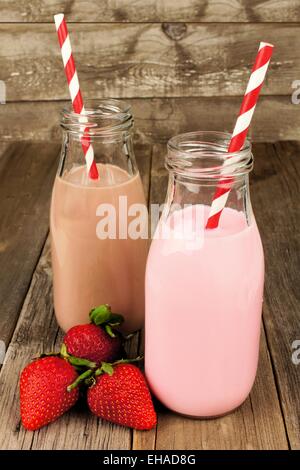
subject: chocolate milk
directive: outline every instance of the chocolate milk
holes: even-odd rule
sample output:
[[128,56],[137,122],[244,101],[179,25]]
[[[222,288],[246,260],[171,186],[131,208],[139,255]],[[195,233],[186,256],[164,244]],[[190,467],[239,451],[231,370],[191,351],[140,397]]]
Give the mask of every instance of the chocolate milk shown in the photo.
[[[142,327],[144,319],[144,281],[145,267],[148,249],[148,239],[136,238],[119,239],[119,226],[119,196],[127,196],[127,207],[137,203],[146,204],[139,172],[132,176],[117,166],[106,164],[98,164],[100,178],[97,182],[87,179],[85,166],[80,166],[56,178],[53,189],[50,220],[55,313],[60,327],[66,331],[74,325],[88,322],[89,311],[94,307],[104,303],[110,304],[113,312],[121,314],[125,317],[124,331],[133,331]],[[101,219],[99,205],[103,204],[112,205],[116,213],[116,222],[115,239],[99,239],[99,223]],[[125,214],[128,224],[133,219]]]

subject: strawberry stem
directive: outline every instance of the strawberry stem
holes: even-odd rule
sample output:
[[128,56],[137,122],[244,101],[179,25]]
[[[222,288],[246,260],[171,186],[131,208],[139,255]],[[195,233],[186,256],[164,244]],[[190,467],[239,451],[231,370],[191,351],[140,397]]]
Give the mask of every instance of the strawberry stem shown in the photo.
[[91,369],[95,369],[97,366],[98,365],[94,362],[90,361],[86,359],[79,358],[69,355],[67,359],[69,363],[75,366],[80,367],[86,367]]
[[111,338],[115,338],[116,336],[112,329],[113,328],[109,325],[111,324],[106,324],[104,327],[106,332]]
[[142,359],[143,361],[144,356],[142,355],[135,358],[131,359],[122,359],[118,360],[111,364],[114,366],[120,364],[132,363],[141,361]]
[[137,358],[131,359],[121,359],[111,363],[102,362],[100,368],[96,369],[94,374],[95,376],[96,377],[103,374],[103,373],[107,373],[111,376],[113,374],[114,366],[121,364],[128,364],[141,361],[143,358],[143,356],[138,356]]
[[67,391],[70,392],[74,389],[82,382],[89,378],[93,373],[93,370],[87,370],[79,376],[77,378],[72,384],[67,387]]
[[63,359],[65,359],[71,364],[76,367],[86,367],[90,369],[94,369],[98,366],[97,365],[96,363],[83,358],[79,358],[71,355],[67,352],[67,348],[65,344],[63,343],[61,347],[60,354]]

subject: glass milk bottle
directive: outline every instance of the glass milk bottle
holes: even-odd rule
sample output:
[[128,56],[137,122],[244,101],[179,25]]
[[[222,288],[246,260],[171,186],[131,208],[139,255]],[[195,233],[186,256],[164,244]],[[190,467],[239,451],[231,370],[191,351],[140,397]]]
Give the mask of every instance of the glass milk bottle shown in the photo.
[[[146,271],[146,324],[145,367],[147,378],[152,390],[164,405],[181,414],[197,417],[210,417],[222,415],[239,406],[248,396],[256,375],[259,349],[264,277],[264,259],[261,241],[251,206],[249,190],[249,173],[254,165],[250,143],[246,142],[242,150],[231,155],[226,152],[230,139],[228,134],[209,132],[195,132],[176,136],[169,141],[166,166],[169,171],[169,182],[166,203],[150,249]],[[211,202],[218,184],[230,184],[231,188],[226,206],[222,213],[218,227],[214,229],[205,229]]]
[[[141,180],[136,164],[132,144],[133,117],[129,106],[116,100],[105,100],[95,103],[88,103],[85,112],[87,122],[82,126],[82,117],[69,109],[63,110],[61,120],[63,131],[63,141],[59,166],[53,189],[50,219],[55,313],[59,324],[65,331],[74,325],[87,322],[89,311],[94,307],[104,303],[110,304],[113,312],[122,314],[125,318],[124,331],[133,331],[142,327],[144,319],[144,278],[148,244],[146,231],[147,211]],[[97,180],[90,179],[86,170],[83,150],[81,145],[83,133],[87,128],[94,153],[99,175]],[[144,215],[140,217],[140,232],[129,237],[128,230],[137,209]],[[136,209],[129,215],[132,208]]]

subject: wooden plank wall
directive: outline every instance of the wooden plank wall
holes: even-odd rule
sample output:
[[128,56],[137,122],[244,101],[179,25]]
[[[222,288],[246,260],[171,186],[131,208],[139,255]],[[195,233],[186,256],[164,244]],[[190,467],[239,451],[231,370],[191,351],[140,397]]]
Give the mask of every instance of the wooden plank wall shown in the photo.
[[7,105],[0,105],[0,135],[3,140],[59,140],[58,113],[64,102],[69,99],[52,15],[64,11],[68,21],[81,84],[85,98],[115,97],[130,100],[136,119],[137,138],[143,142],[164,142],[175,133],[199,129],[231,130],[238,110],[259,41],[263,40],[276,45],[272,62],[251,130],[256,141],[273,141],[299,138],[299,107],[291,104],[292,82],[300,77],[300,0],[228,0],[222,2],[218,0],[117,0],[89,1],[30,0],[26,1],[0,0],[0,79],[6,83]]

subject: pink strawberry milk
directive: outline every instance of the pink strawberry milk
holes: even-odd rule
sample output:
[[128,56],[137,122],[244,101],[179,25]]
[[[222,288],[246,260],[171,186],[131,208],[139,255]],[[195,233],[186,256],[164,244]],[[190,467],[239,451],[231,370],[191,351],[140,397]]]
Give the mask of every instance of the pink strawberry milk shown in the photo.
[[[104,303],[110,304],[113,312],[121,314],[125,317],[124,330],[130,332],[141,328],[144,322],[144,280],[146,260],[148,251],[148,239],[140,237],[129,237],[126,229],[132,219],[128,211],[124,212],[124,202],[126,207],[140,207],[146,210],[146,204],[140,176],[136,166],[131,140],[132,116],[128,106],[115,100],[104,100],[98,103],[86,106],[84,126],[82,123],[82,116],[69,110],[64,110],[62,114],[62,124],[64,135],[60,164],[53,188],[50,219],[55,312],[59,324],[65,331],[75,325],[88,322],[89,311],[94,307]],[[100,176],[96,179],[91,179],[88,175],[84,161],[82,146],[83,136],[88,128],[89,142],[93,148],[96,167]]]
[[[264,257],[259,233],[251,207],[248,177],[253,165],[253,159],[250,143],[246,141],[241,151],[231,154],[227,152],[230,136],[226,134],[197,132],[176,136],[169,141],[166,165],[169,171],[169,184],[167,198],[163,213],[150,248],[146,272],[146,322],[145,367],[147,378],[153,392],[167,407],[181,414],[197,417],[211,417],[223,415],[237,407],[246,399],[254,382],[258,360],[264,277]],[[205,228],[210,212],[210,205],[217,186],[226,185],[230,180],[230,193],[217,228],[212,230]]]

